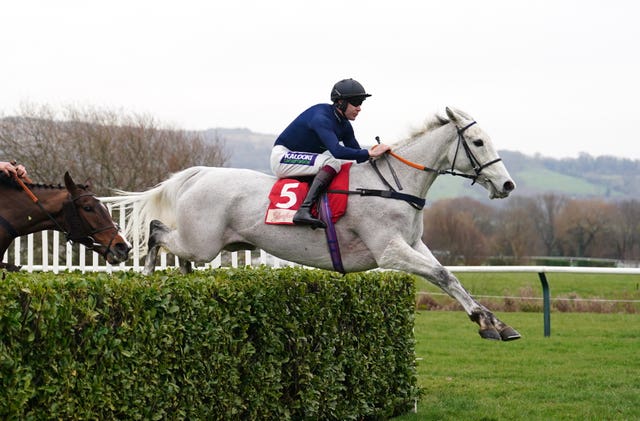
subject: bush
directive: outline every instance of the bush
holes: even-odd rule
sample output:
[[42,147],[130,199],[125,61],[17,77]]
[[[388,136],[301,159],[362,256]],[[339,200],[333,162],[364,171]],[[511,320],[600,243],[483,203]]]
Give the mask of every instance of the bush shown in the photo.
[[374,272],[343,276],[319,270],[258,268],[252,269],[201,271],[185,276],[172,271],[145,277],[132,271],[109,274],[10,274],[0,285],[0,419],[325,419],[384,419],[410,410],[418,394],[415,375],[413,326],[414,310],[414,288],[412,278],[396,272]]

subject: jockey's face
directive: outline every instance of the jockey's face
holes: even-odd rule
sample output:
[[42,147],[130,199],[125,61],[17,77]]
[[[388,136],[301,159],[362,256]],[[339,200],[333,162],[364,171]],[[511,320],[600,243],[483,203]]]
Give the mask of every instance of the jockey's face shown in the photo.
[[343,114],[347,119],[351,121],[355,120],[361,110],[361,105],[355,106],[350,103],[347,103],[347,107]]

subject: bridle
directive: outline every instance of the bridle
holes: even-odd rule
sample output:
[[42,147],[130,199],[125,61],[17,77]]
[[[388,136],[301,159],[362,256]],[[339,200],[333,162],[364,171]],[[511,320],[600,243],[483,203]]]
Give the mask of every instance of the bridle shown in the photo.
[[[476,120],[461,128],[456,127],[458,138],[455,155],[450,169],[435,169],[414,163],[402,157],[391,151],[387,153],[407,165],[422,171],[431,172],[435,173],[439,175],[446,174],[467,178],[472,180],[472,185],[475,183],[481,174],[482,170],[492,165],[501,161],[499,157],[486,163],[481,164],[470,148],[464,135],[465,131],[476,123]],[[469,174],[456,171],[455,166],[459,153],[461,144],[467,157],[471,163],[475,174]]]
[[22,180],[18,177],[14,175],[14,179],[22,188],[32,200],[48,217],[53,223],[58,231],[63,233],[67,242],[76,243],[80,243],[89,249],[97,252],[96,248],[102,245],[96,241],[93,235],[113,228],[114,232],[104,252],[99,254],[106,259],[110,249],[119,231],[119,226],[112,221],[111,225],[106,226],[95,229],[90,226],[85,220],[80,217],[76,207],[76,201],[81,198],[88,196],[95,197],[94,193],[84,193],[73,197],[70,193],[68,198],[63,204],[63,214],[70,231],[65,230],[58,222],[42,205],[39,200]]
[[101,255],[106,259],[108,253],[119,231],[118,225],[114,223],[100,228],[93,228],[83,219],[79,215],[76,205],[76,201],[81,198],[88,196],[95,197],[94,193],[85,193],[71,198],[63,203],[63,211],[65,219],[69,228],[69,233],[64,230],[54,221],[58,227],[65,235],[67,241],[80,243],[89,249],[95,251],[96,247],[101,246],[101,244],[97,242],[93,236],[97,233],[112,229],[114,232],[105,250]]
[[[474,121],[462,128],[457,128],[458,138],[458,142],[451,168],[447,173],[455,176],[459,176],[472,179],[472,185],[476,182],[481,173],[482,170],[502,160],[499,157],[484,164],[481,164],[471,150],[463,133],[470,127],[477,123]],[[475,175],[471,175],[463,173],[459,173],[454,170],[459,150],[461,143],[466,154],[472,165]]]
[[[387,153],[405,164],[416,169],[427,172],[432,172],[438,174],[447,174],[467,178],[472,180],[472,186],[477,181],[483,170],[489,166],[501,161],[500,157],[483,164],[481,164],[470,148],[464,136],[465,130],[477,123],[474,121],[462,128],[456,127],[458,135],[458,141],[453,161],[450,169],[433,169],[410,161],[389,150]],[[424,206],[426,202],[424,198],[399,192],[387,181],[378,167],[375,159],[370,159],[369,162],[382,182],[387,186],[388,190],[384,190],[361,188],[354,190],[329,190],[329,193],[350,194],[358,194],[362,196],[376,196],[406,201],[409,204],[416,209],[421,210]],[[470,174],[459,172],[455,170],[455,165],[460,149],[461,144],[474,170],[475,174]],[[396,184],[398,190],[403,190],[399,179],[389,161],[387,159],[387,164]],[[383,155],[381,159],[386,160],[386,155]],[[379,137],[375,138],[380,143]]]

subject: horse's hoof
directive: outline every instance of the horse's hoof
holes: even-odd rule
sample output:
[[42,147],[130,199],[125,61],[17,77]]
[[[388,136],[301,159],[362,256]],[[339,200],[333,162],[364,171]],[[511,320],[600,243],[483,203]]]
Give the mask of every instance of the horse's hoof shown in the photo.
[[8,263],[6,264],[0,264],[0,269],[4,269],[8,272],[16,272],[20,271],[22,266],[21,265],[19,266]]
[[499,332],[500,336],[503,341],[507,341],[516,340],[521,338],[521,335],[514,329],[509,326],[507,326]]
[[488,328],[486,329],[482,329],[478,331],[480,335],[483,339],[496,340],[501,340],[501,337],[497,330],[492,328]]

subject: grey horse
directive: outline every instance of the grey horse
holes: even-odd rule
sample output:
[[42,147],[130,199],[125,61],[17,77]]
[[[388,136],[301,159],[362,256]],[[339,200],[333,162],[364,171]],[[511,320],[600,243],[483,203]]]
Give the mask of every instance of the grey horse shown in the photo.
[[[307,266],[332,270],[333,265],[323,230],[302,226],[265,225],[265,214],[275,177],[252,170],[214,167],[192,167],[177,173],[149,190],[141,192],[120,192],[116,203],[124,204],[140,226],[126,226],[127,234],[138,233],[141,244],[148,244],[148,250],[144,272],[154,272],[156,258],[160,247],[179,257],[183,271],[191,270],[191,262],[210,262],[223,250],[261,249],[274,256]],[[520,334],[475,300],[452,273],[439,262],[422,240],[423,212],[407,201],[385,197],[349,195],[347,213],[334,225],[342,253],[342,263],[345,272],[364,271],[377,268],[403,271],[423,277],[440,288],[460,303],[472,321],[478,323],[480,336],[487,339],[512,340],[520,338]],[[355,191],[359,188],[389,190],[393,174],[401,182],[403,195],[424,199],[430,187],[438,175],[449,174],[468,177],[488,191],[490,198],[505,198],[514,190],[515,184],[496,152],[489,137],[471,117],[462,111],[446,108],[446,117],[434,115],[420,132],[392,146],[392,155],[385,157],[392,165],[353,164],[350,172],[349,189]]]

